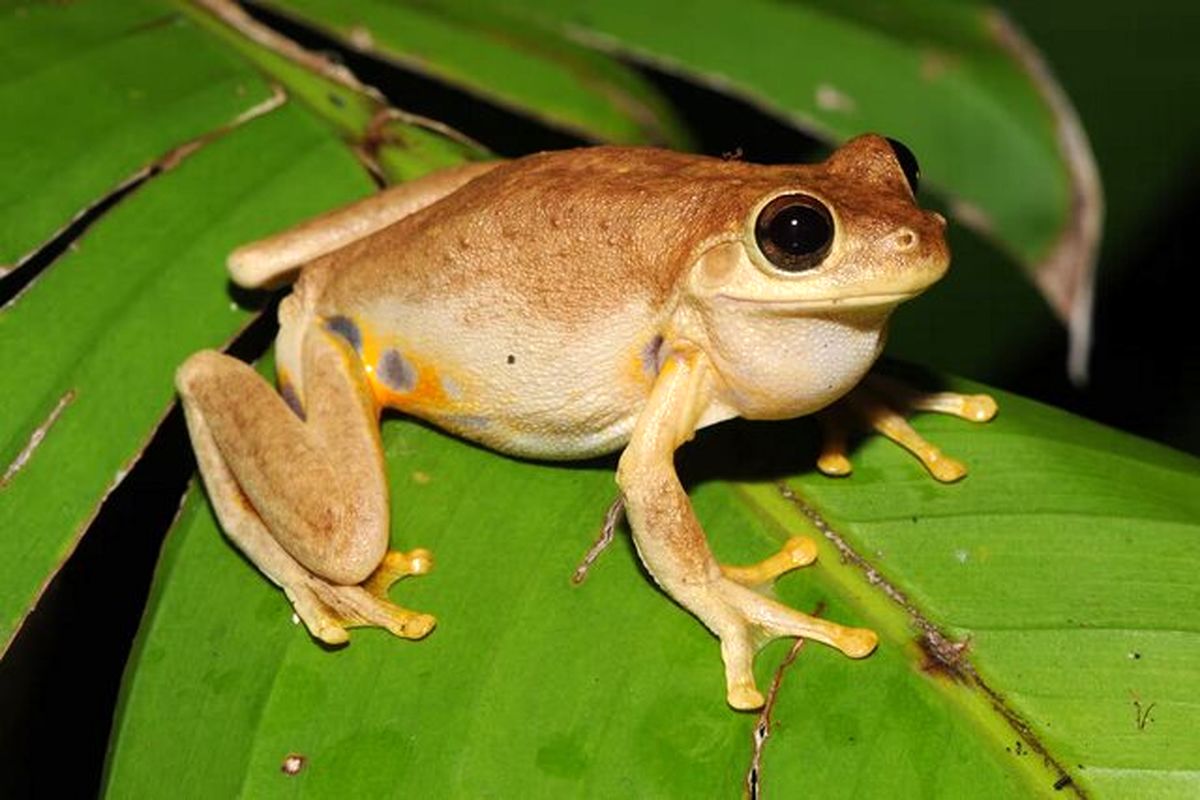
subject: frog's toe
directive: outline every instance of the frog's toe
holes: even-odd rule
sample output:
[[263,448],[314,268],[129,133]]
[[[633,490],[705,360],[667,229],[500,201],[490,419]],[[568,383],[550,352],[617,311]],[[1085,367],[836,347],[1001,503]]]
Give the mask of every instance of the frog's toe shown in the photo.
[[349,639],[347,629],[354,627],[380,627],[401,638],[419,639],[429,634],[436,625],[435,617],[393,604],[388,597],[388,591],[393,583],[404,577],[424,574],[432,570],[433,560],[430,551],[419,549],[406,553],[391,550],[373,573],[360,585],[350,586],[332,584],[313,576],[301,586],[289,588],[288,595],[296,612],[313,636],[328,644],[343,644]]
[[871,630],[844,626],[793,609],[760,594],[735,581],[722,577],[713,587],[721,609],[707,618],[708,626],[719,636],[726,677],[727,701],[731,707],[741,710],[752,710],[763,705],[763,697],[755,685],[752,668],[755,653],[764,644],[774,639],[788,637],[810,639],[831,646],[852,658],[862,658],[873,652],[878,642],[878,636]]
[[764,698],[755,685],[752,669],[755,649],[745,628],[726,633],[721,639],[721,653],[725,668],[727,701],[730,706],[737,710],[756,710],[764,704]]
[[985,394],[967,395],[951,392],[920,392],[894,379],[872,374],[835,407],[819,415],[822,431],[822,449],[816,465],[826,475],[837,476],[850,474],[851,466],[846,454],[846,437],[853,417],[861,424],[882,434],[917,457],[932,476],[942,482],[954,482],[967,475],[967,467],[961,462],[948,456],[914,430],[905,417],[916,411],[927,411],[955,416],[974,422],[987,422],[996,415],[998,407],[994,399]]
[[817,548],[813,540],[807,537],[796,536],[789,539],[776,554],[752,565],[741,566],[721,564],[722,574],[727,578],[747,587],[753,587],[767,584],[789,571],[812,564],[817,559]]
[[821,450],[817,459],[817,467],[824,474],[831,477],[839,477],[849,475],[853,468],[847,454],[847,443],[849,430],[851,425],[840,404],[817,415],[821,433]]
[[382,600],[388,600],[388,592],[393,584],[404,577],[424,575],[433,569],[433,555],[428,549],[419,548],[408,552],[396,551],[387,552],[379,565],[371,575],[361,584],[364,589]]

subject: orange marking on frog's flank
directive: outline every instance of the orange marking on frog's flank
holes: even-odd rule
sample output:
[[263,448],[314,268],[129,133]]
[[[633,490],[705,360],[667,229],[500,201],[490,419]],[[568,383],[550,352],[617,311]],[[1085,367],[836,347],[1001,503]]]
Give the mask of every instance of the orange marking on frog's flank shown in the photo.
[[642,348],[634,348],[627,356],[623,372],[623,378],[632,386],[640,388],[652,385],[654,375],[647,370]]
[[[411,350],[394,341],[383,341],[365,326],[360,325],[362,340],[361,358],[376,402],[380,407],[417,410],[445,410],[450,404],[436,367],[430,362],[412,355]],[[412,390],[400,390],[387,385],[378,373],[383,355],[387,350],[394,350],[412,369],[416,376]]]

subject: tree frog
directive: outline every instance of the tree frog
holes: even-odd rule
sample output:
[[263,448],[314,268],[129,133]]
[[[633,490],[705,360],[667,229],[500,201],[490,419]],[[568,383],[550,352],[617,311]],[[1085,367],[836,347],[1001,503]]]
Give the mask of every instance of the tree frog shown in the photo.
[[[646,148],[592,147],[456,167],[392,188],[232,253],[228,264],[235,283],[251,289],[295,281],[279,310],[278,393],[247,365],[214,351],[196,353],[181,366],[175,379],[205,485],[226,535],[285,593],[312,636],[330,644],[347,641],[347,627],[371,624],[412,639],[429,634],[435,618],[391,604],[387,590],[397,578],[426,572],[433,562],[428,551],[389,552],[389,504],[378,424],[382,408],[396,409],[504,453],[540,459],[578,459],[623,449],[616,476],[638,554],[657,585],[719,637],[729,705],[741,710],[763,705],[750,668],[758,647],[776,637],[807,637],[859,659],[876,648],[876,634],[795,611],[761,592],[782,573],[815,560],[812,540],[792,538],[781,552],[752,567],[717,563],[673,467],[674,451],[699,429],[737,416],[770,421],[818,412],[845,395],[873,425],[917,454],[941,480],[959,478],[963,468],[911,431],[900,411],[921,407],[984,421],[996,408],[986,396],[907,394],[896,411],[884,399],[896,390],[862,380],[880,352],[892,309],[938,280],[949,266],[943,218],[916,205],[917,163],[903,144],[868,134],[850,141],[818,165],[767,166]],[[818,464],[829,473],[848,471],[841,436],[835,429]]]

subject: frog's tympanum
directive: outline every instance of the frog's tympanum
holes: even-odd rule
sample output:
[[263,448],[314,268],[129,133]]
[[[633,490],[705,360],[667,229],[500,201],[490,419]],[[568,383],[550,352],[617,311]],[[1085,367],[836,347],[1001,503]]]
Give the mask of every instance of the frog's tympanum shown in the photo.
[[[734,417],[773,421],[818,412],[848,393],[848,408],[919,456],[938,479],[953,480],[964,471],[908,427],[901,411],[926,408],[982,421],[996,408],[987,397],[915,393],[863,377],[880,352],[890,312],[940,278],[948,266],[943,217],[915,205],[916,161],[902,144],[865,134],[816,165],[763,166],[652,149],[595,147],[457,167],[394,188],[232,253],[229,266],[236,284],[251,288],[296,282],[279,309],[278,394],[247,365],[216,352],[198,352],[181,367],[176,380],[205,485],[225,532],[253,563],[284,591],[312,635],[329,644],[347,640],[347,626],[376,625],[409,639],[427,635],[435,619],[389,603],[388,586],[400,576],[424,573],[432,564],[428,551],[389,552],[389,501],[378,425],[381,408],[394,408],[503,453],[539,459],[578,459],[623,449],[616,477],[639,555],[658,585],[719,637],[730,706],[746,710],[763,704],[750,668],[757,648],[774,637],[810,637],[858,659],[876,647],[876,634],[802,614],[759,592],[782,573],[813,561],[814,543],[799,537],[759,565],[734,567],[717,563],[673,467],[674,451],[700,428]],[[835,428],[818,465],[830,474],[849,471],[840,434]]]

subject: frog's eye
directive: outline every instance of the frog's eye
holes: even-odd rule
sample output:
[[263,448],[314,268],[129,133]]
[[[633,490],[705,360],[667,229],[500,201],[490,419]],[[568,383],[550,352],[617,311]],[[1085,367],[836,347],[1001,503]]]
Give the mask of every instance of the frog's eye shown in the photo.
[[755,226],[756,241],[761,252],[775,267],[788,272],[800,272],[817,266],[829,251],[834,236],[834,225],[830,212],[819,200],[804,194],[781,195],[768,203],[759,214]]
[[897,139],[887,138],[886,140],[890,145],[894,155],[905,176],[913,195],[917,193],[920,175],[920,169],[918,161],[910,149]]

